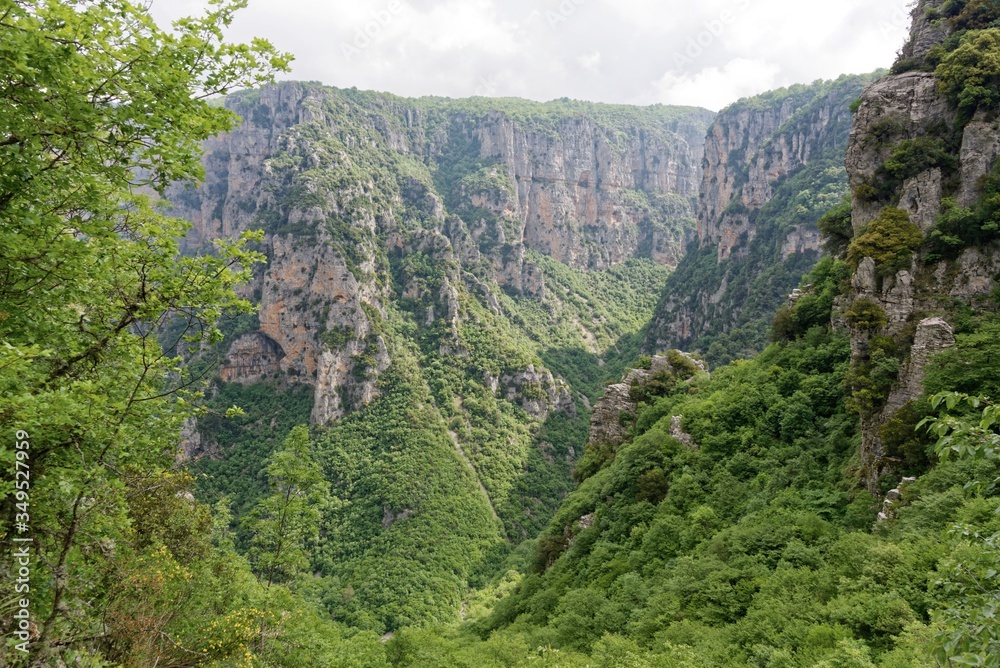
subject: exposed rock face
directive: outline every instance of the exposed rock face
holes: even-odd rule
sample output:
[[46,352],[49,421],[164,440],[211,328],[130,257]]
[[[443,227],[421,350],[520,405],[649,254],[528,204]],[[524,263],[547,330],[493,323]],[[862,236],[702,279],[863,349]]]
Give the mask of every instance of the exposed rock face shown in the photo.
[[[747,213],[743,210],[737,213],[725,211],[735,202],[748,209],[758,209],[771,198],[773,183],[803,162],[806,152],[804,137],[783,140],[779,138],[774,146],[771,142],[783,123],[799,110],[803,102],[790,96],[762,109],[735,105],[723,111],[710,128],[705,147],[704,172],[697,213],[699,222],[697,234],[699,247],[717,246],[719,261],[729,258],[734,248],[752,234]],[[798,149],[790,153],[788,144],[793,144]],[[822,130],[822,122],[814,128],[816,133]]]
[[[496,111],[467,129],[479,144],[481,157],[498,160],[515,186],[492,202],[482,194],[472,204],[514,214],[521,227],[513,240],[574,267],[601,268],[618,264],[635,255],[643,242],[658,250],[657,255],[667,264],[676,264],[679,257],[680,219],[691,214],[683,205],[697,196],[701,170],[701,148],[704,140],[695,127],[684,133],[637,131],[626,137],[583,117],[561,121],[553,132],[540,131],[521,125]],[[678,228],[672,234],[653,223],[641,200],[651,197],[674,195]]]
[[184,462],[193,460],[202,453],[202,439],[200,434],[197,430],[197,424],[194,417],[185,420],[182,426],[180,434],[180,445],[178,455],[179,461]]
[[[884,310],[887,324],[877,330],[852,330],[852,357],[856,365],[866,362],[870,339],[877,334],[899,337],[919,316],[911,349],[883,406],[873,414],[862,416],[862,455],[868,487],[876,492],[879,477],[892,470],[893,461],[888,461],[879,430],[899,410],[921,395],[926,365],[936,353],[955,344],[954,332],[945,318],[956,300],[977,307],[995,288],[1000,262],[997,248],[967,248],[955,260],[930,263],[918,253],[909,268],[879,280],[874,260],[865,257],[854,274],[849,302],[861,297],[872,301]],[[955,127],[956,113],[949,101],[940,93],[933,73],[908,72],[880,79],[865,90],[855,117],[845,163],[855,193],[852,204],[852,224],[856,234],[879,215],[886,206],[901,207],[926,234],[935,226],[947,189],[941,168],[933,167],[905,181],[890,201],[872,201],[858,195],[858,190],[878,177],[878,170],[900,140],[936,135]],[[1000,152],[996,124],[979,115],[963,127],[957,172],[950,180],[959,205],[967,206],[979,199],[981,178],[992,168]],[[947,21],[931,21],[926,11],[944,4],[938,0],[921,0],[914,10],[910,41],[900,54],[902,59],[921,59],[933,45],[946,37]]]
[[671,437],[672,437],[691,449],[697,450],[698,446],[693,437],[684,431],[681,424],[683,419],[683,415],[676,415],[671,418],[670,433]]
[[943,319],[939,317],[925,318],[919,322],[909,359],[900,373],[900,383],[889,396],[884,412],[890,415],[901,408],[909,401],[921,394],[926,365],[936,353],[954,346],[956,342],[953,328]]
[[907,59],[921,58],[925,56],[931,47],[941,42],[947,35],[947,27],[942,23],[933,21],[928,10],[940,9],[948,0],[919,0],[912,11],[912,20],[909,40],[900,53],[901,57]]
[[393,511],[390,507],[386,506],[383,510],[383,516],[381,526],[383,530],[389,529],[395,523],[413,516],[414,512],[412,509],[404,509],[400,511]]
[[957,199],[960,206],[971,206],[979,197],[978,181],[982,175],[988,173],[1000,155],[1000,120],[987,120],[983,114],[979,114],[967,125],[964,132],[960,155],[961,185]]
[[[937,82],[933,74],[924,72],[910,72],[899,75],[886,77],[876,82],[864,91],[852,128],[845,163],[854,192],[874,179],[876,171],[887,159],[898,141],[927,135],[936,124],[953,125],[954,115],[947,100],[938,91]],[[909,211],[914,221],[933,221],[940,210],[941,190],[939,169],[917,176],[904,186],[904,193],[899,201],[900,207]],[[856,232],[876,218],[884,206],[877,203],[870,203],[854,194],[852,224]]]
[[[851,125],[849,105],[872,78],[854,77],[809,87],[801,86],[736,104],[722,111],[709,130],[705,146],[704,169],[697,210],[697,234],[665,290],[645,348],[652,351],[673,347],[700,347],[704,353],[712,339],[753,320],[763,321],[766,311],[781,305],[774,294],[751,296],[750,289],[757,277],[781,263],[789,267],[779,291],[786,294],[819,256],[821,240],[815,221],[847,191],[846,176],[839,168]],[[763,343],[766,332],[756,330],[752,337]],[[748,312],[748,302],[763,312]]]
[[547,368],[537,372],[534,365],[529,365],[526,369],[513,375],[505,375],[499,379],[496,392],[501,388],[507,400],[519,404],[523,410],[536,419],[543,420],[553,411],[576,415],[576,409],[568,387],[564,381],[556,380]]
[[603,396],[594,407],[591,417],[588,445],[602,445],[606,444],[613,447],[623,443],[627,438],[627,425],[622,423],[621,414],[634,415],[636,404],[630,398],[631,385],[623,382],[614,384],[608,386]]
[[308,101],[306,88],[296,83],[289,83],[279,86],[265,87],[257,93],[256,105],[242,104],[236,110],[244,120],[236,131],[206,141],[203,160],[205,179],[203,185],[196,190],[178,187],[170,192],[169,199],[174,208],[171,212],[192,221],[193,226],[185,238],[185,249],[197,250],[217,239],[227,239],[252,226],[255,209],[246,203],[259,201],[265,194],[261,186],[264,163],[276,150],[286,130],[313,117],[317,112],[316,106]]
[[904,487],[916,481],[916,477],[905,477],[898,486],[887,493],[883,502],[883,507],[877,516],[876,527],[891,519],[895,516],[895,507],[902,497],[902,492]]
[[[674,111],[636,110],[630,122],[604,121],[601,109],[525,119],[502,111],[477,112],[389,96],[372,96],[307,84],[284,83],[231,97],[226,104],[244,119],[239,128],[206,144],[204,185],[197,189],[176,188],[167,194],[177,213],[194,223],[184,250],[194,253],[249,229],[264,228],[267,262],[245,294],[260,303],[260,332],[231,343],[221,379],[249,383],[279,370],[287,380],[315,385],[312,421],[323,425],[371,402],[378,394],[378,380],[392,364],[391,344],[381,324],[395,298],[419,303],[425,328],[445,327],[438,355],[466,357],[470,350],[461,335],[466,295],[474,295],[499,315],[498,287],[542,301],[547,295],[544,274],[528,256],[533,250],[577,268],[606,268],[640,255],[670,266],[678,261],[684,236],[693,225],[693,208],[700,179],[704,131],[714,114],[701,110]],[[543,369],[528,365],[503,371],[510,377],[502,389],[533,418],[544,419],[550,411],[574,411],[568,390]],[[410,266],[403,259],[423,255],[426,264]]]
[[219,371],[220,378],[227,382],[238,382],[243,383],[258,382],[269,374],[278,370],[280,361],[284,357],[284,353],[280,346],[272,339],[263,333],[257,332],[239,338],[230,346],[226,360],[222,365]]
[[818,229],[812,229],[801,226],[796,226],[789,231],[788,235],[782,243],[781,252],[782,259],[787,259],[795,255],[802,254],[812,251],[817,251],[821,247],[822,241],[821,235]]
[[[626,374],[619,383],[608,385],[604,395],[595,405],[592,413],[588,445],[594,447],[616,447],[628,439],[628,426],[636,413],[637,403],[630,397],[634,388],[640,387],[659,374],[666,373],[679,374],[683,377],[687,375],[687,369],[680,369],[672,365],[668,356],[652,356],[649,369],[634,368]],[[672,435],[689,447],[697,448],[690,436],[684,433],[678,420],[676,424],[676,434],[672,424]],[[701,372],[708,370],[702,361],[683,353],[678,353]]]

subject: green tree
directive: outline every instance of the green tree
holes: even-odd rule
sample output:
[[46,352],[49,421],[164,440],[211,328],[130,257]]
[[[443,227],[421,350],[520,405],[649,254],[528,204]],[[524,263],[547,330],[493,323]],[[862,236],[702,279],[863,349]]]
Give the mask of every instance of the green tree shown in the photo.
[[[940,586],[953,603],[937,616],[944,628],[938,635],[937,655],[940,660],[955,664],[991,668],[1000,668],[1000,622],[996,616],[1000,606],[1000,532],[984,535],[969,526],[957,525],[951,530],[956,539],[952,557],[945,562]],[[940,458],[981,459],[996,459],[1000,450],[1000,435],[996,432],[1000,421],[1000,407],[984,398],[951,392],[934,395],[931,400],[932,407],[953,410],[963,403],[978,413],[978,419],[944,415],[928,418],[920,423],[939,439],[934,448]],[[972,481],[968,486],[986,490],[995,489],[997,482]]]
[[852,220],[852,205],[848,197],[841,204],[825,213],[818,221],[818,227],[823,237],[823,244],[826,251],[837,258],[845,257],[853,235]]
[[266,579],[268,588],[277,580],[287,580],[308,565],[307,541],[317,539],[323,507],[329,502],[329,485],[313,455],[307,427],[302,425],[293,429],[280,448],[270,459],[267,470],[271,494],[260,501],[246,519],[247,527],[253,534],[249,555],[257,573]]
[[941,91],[951,99],[963,113],[966,119],[970,118],[978,109],[990,107],[1000,102],[1000,28],[989,29],[969,32],[962,40],[958,48],[945,56],[935,71]]
[[910,221],[908,213],[901,209],[889,207],[882,211],[878,217],[866,226],[852,242],[847,252],[847,263],[855,269],[865,257],[870,257],[875,261],[877,273],[881,276],[889,276],[909,266],[913,253],[923,241],[923,235],[919,227]]
[[[100,646],[115,646],[100,618],[114,605],[112,582],[123,583],[122,572],[155,547],[144,544],[134,521],[149,511],[145,493],[173,466],[180,422],[192,412],[192,385],[179,360],[166,355],[156,339],[162,325],[173,320],[190,348],[220,339],[215,323],[222,312],[251,308],[234,290],[261,256],[246,247],[259,236],[248,234],[205,257],[179,257],[178,244],[188,225],[160,214],[147,193],[200,177],[201,140],[234,127],[236,116],[207,102],[207,97],[267,81],[289,61],[264,40],[230,45],[222,35],[245,0],[220,0],[201,17],[179,19],[171,33],[156,26],[146,8],[121,0],[0,0],[0,275],[0,425],[6,434],[23,433],[31,476],[29,490],[13,490],[13,443],[6,438],[0,446],[0,548],[5,554],[0,578],[8,580],[16,504],[30,497],[33,562],[32,605],[39,632],[32,645],[34,666],[50,665],[58,653],[67,664]],[[150,633],[137,616],[117,647],[144,638],[147,643],[169,645],[171,629]],[[179,523],[149,540],[162,546],[198,526]],[[121,606],[115,614],[140,615],[134,607]]]

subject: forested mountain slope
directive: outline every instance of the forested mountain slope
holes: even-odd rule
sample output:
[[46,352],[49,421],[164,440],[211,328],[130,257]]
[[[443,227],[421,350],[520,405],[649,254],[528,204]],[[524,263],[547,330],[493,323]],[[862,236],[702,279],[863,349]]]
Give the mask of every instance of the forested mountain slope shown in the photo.
[[460,629],[406,630],[389,643],[388,656],[393,666],[480,665],[704,666],[909,667],[1000,664],[1000,629],[994,616],[1000,596],[999,456],[996,360],[1000,354],[998,182],[997,80],[984,74],[1000,52],[1000,2],[927,2],[916,5],[911,39],[890,74],[867,87],[857,104],[846,156],[852,202],[826,218],[823,227],[832,256],[821,260],[772,320],[770,346],[759,356],[711,370],[680,352],[644,360],[600,401],[587,450],[576,470],[580,482],[534,545],[526,542],[478,599],[473,621]]
[[[570,471],[585,442],[590,403],[601,395],[603,379],[617,375],[639,351],[641,330],[693,224],[704,136],[713,113],[694,108],[612,106],[560,101],[410,99],[301,83],[285,83],[233,96],[225,103],[244,119],[239,128],[207,143],[204,185],[168,191],[173,213],[193,221],[186,252],[197,253],[218,239],[261,227],[266,260],[246,290],[259,314],[230,321],[219,358],[201,357],[193,364],[219,376],[210,403],[220,411],[187,426],[185,448],[209,502],[227,496],[239,520],[266,491],[265,460],[296,423],[316,425],[319,458],[338,502],[324,513],[321,538],[311,547],[313,565],[341,618],[379,629],[457,616],[465,583],[517,542],[536,534],[571,487]],[[221,410],[236,403],[247,415],[223,420]],[[243,531],[238,542],[245,548],[251,536]]]
[[[705,110],[492,100],[414,100],[293,82],[240,93],[226,102],[237,115],[199,96],[269,81],[289,60],[264,40],[232,46],[221,39],[241,1],[226,0],[164,33],[141,6],[119,1],[57,3],[7,2],[0,25],[0,225],[0,423],[15,439],[0,444],[0,582],[26,599],[5,598],[0,665],[341,668],[538,666],[890,668],[1000,664],[1000,407],[991,399],[1000,393],[1000,0],[920,0],[900,60],[853,103],[843,172],[809,160],[841,140],[842,99],[858,78],[783,91],[731,108],[732,127],[715,123],[707,145],[733,147],[728,169],[716,148],[702,164],[700,144],[714,117]],[[640,357],[643,345],[663,345],[647,322],[700,208],[704,245],[685,259],[737,313],[736,281],[760,296],[815,259],[816,238],[805,228],[837,194],[845,175],[851,196],[819,222],[828,251],[770,318],[770,345],[754,358],[723,363],[760,342],[764,298],[730,318],[694,283],[684,299],[710,359],[672,349]],[[155,191],[191,222],[165,216]]]
[[648,333],[646,348],[652,352],[672,347],[701,351],[713,365],[751,356],[764,348],[771,315],[820,257],[822,250],[817,220],[842,203],[849,190],[843,160],[851,125],[851,105],[876,75],[843,76],[836,81],[801,85],[742,100],[721,111],[708,133],[697,214],[697,234],[675,272],[667,281]]
[[[692,294],[684,318],[697,320],[706,340],[729,329],[732,317],[753,317],[755,334],[743,353],[757,345],[765,316],[819,255],[815,219],[842,199],[846,178],[835,157],[847,141],[849,106],[869,77],[845,77],[742,101],[717,119],[703,110],[662,107],[636,108],[558,101],[406,99],[292,82],[235,96],[226,103],[244,119],[238,130],[207,143],[204,186],[168,192],[174,211],[195,223],[186,243],[192,254],[219,238],[261,226],[267,262],[246,292],[260,313],[231,323],[218,361],[203,357],[197,365],[219,364],[213,407],[242,406],[248,414],[235,420],[209,415],[188,427],[185,444],[209,501],[227,496],[240,519],[264,492],[263,462],[293,425],[309,420],[316,426],[326,475],[343,502],[326,514],[313,565],[333,592],[354,591],[338,615],[374,628],[395,628],[418,619],[447,618],[459,608],[463,584],[519,541],[536,535],[573,484],[569,474],[583,449],[591,404],[645,345],[665,345],[647,327],[657,295]],[[441,543],[430,561],[420,555],[427,540]],[[673,297],[661,296],[656,332]],[[670,270],[680,261],[681,271],[663,294]],[[426,592],[424,598],[392,594],[399,589]],[[386,564],[412,564],[390,573]]]

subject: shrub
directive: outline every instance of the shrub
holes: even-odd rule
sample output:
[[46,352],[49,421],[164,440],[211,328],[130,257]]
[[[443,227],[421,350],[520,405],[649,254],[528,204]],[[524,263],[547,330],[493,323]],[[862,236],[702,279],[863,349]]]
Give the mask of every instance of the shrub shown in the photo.
[[932,260],[941,257],[955,257],[965,247],[986,245],[1000,236],[1000,162],[998,162],[989,173],[982,178],[980,198],[976,204],[968,208],[958,207],[954,198],[944,198],[943,203],[943,212],[939,217],[934,230],[928,236],[929,247],[932,254],[927,259]]
[[971,118],[977,109],[984,107],[990,107],[1000,102],[1000,29],[993,28],[985,30],[971,32],[963,37],[959,47],[945,56],[935,71],[941,91],[951,99],[963,113],[966,119]]
[[845,257],[853,236],[852,219],[852,209],[850,199],[846,200],[822,216],[818,222],[818,227],[823,236],[824,249],[833,256],[839,258]]
[[894,148],[892,154],[880,168],[885,177],[900,183],[919,174],[924,171],[936,167],[940,167],[944,169],[954,169],[956,165],[955,157],[947,150],[944,140],[939,137],[924,136],[900,141]]
[[871,300],[866,298],[859,298],[853,303],[851,307],[844,315],[849,325],[854,328],[859,329],[872,330],[877,329],[886,325],[888,321],[884,310],[878,304]]
[[950,18],[949,23],[954,30],[976,30],[989,27],[993,22],[1000,18],[1000,5],[994,0],[970,0],[965,6],[960,13]]
[[944,139],[939,136],[923,136],[909,139],[904,139],[895,144],[891,153],[884,163],[877,169],[873,176],[873,183],[862,185],[868,187],[857,195],[867,201],[887,201],[895,195],[906,180],[930,169],[939,168],[946,172],[954,171],[958,165],[954,155],[949,151]]
[[895,62],[890,70],[890,74],[896,75],[912,71],[926,71],[928,67],[927,63],[922,58],[901,58]]
[[855,270],[864,257],[871,257],[875,262],[878,274],[882,276],[892,275],[910,264],[912,254],[922,243],[923,235],[919,227],[910,221],[909,216],[904,210],[890,207],[883,210],[879,217],[867,225],[860,235],[854,239],[847,252],[847,263]]

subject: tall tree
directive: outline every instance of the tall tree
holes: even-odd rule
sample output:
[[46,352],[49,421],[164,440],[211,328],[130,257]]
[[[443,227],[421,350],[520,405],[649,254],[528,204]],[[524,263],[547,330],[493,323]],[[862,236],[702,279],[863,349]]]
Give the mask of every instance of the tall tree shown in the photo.
[[[168,33],[153,22],[146,7],[121,0],[0,0],[0,423],[4,436],[0,443],[0,575],[7,593],[14,537],[32,538],[31,608],[38,635],[32,639],[33,665],[50,665],[53,657],[107,641],[107,627],[100,618],[111,603],[105,582],[119,580],[126,547],[136,543],[129,499],[172,465],[180,422],[192,411],[190,384],[179,360],[165,355],[155,336],[167,321],[183,323],[177,331],[193,345],[220,340],[216,322],[223,311],[251,308],[234,290],[260,256],[247,248],[258,236],[249,234],[202,258],[179,258],[178,242],[188,225],[160,214],[146,193],[201,177],[200,141],[234,127],[235,115],[206,101],[210,96],[271,80],[274,72],[286,69],[290,57],[263,40],[231,45],[222,34],[246,0],[213,0],[204,16],[179,19]],[[19,429],[27,446],[31,488],[14,490],[14,435]],[[15,525],[15,517],[27,506],[31,521]]]
[[269,588],[274,582],[286,580],[308,565],[307,542],[318,536],[323,507],[331,502],[329,485],[313,455],[306,426],[302,425],[293,429],[283,443],[282,447],[272,455],[267,470],[271,494],[260,501],[247,518],[247,525],[253,535],[249,555],[256,571]]

